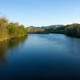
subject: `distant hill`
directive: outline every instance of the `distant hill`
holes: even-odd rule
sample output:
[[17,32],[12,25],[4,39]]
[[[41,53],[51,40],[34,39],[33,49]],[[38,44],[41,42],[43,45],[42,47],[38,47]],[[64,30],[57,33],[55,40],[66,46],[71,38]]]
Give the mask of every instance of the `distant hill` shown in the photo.
[[36,33],[39,34],[37,33],[42,34],[47,33],[45,34],[52,33],[63,34],[74,37],[80,37],[80,24],[76,23],[72,24],[66,25],[55,25],[45,26],[39,27],[31,26],[27,28],[29,34],[30,33]]

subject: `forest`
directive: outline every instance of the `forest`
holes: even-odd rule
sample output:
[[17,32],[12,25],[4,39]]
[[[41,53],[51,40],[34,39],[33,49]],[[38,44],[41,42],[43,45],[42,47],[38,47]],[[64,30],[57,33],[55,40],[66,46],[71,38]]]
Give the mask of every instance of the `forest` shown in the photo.
[[54,25],[46,26],[38,27],[32,26],[27,28],[29,34],[30,33],[34,33],[43,34],[53,33],[56,34],[54,33],[59,34],[64,34],[68,36],[75,37],[80,37],[80,24],[76,23],[72,23],[74,24],[62,25]]
[[10,22],[7,18],[3,17],[1,18],[0,19],[0,41],[6,40],[7,39],[19,37],[27,35],[27,30],[24,25],[19,25],[21,24],[17,23]]

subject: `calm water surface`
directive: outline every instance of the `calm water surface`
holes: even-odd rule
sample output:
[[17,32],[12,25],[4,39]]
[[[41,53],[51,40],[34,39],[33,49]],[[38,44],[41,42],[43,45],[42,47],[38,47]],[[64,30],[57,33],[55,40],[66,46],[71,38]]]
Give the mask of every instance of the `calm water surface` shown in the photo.
[[6,78],[6,80],[14,80],[18,79],[27,80],[80,80],[80,39],[75,38],[71,38],[61,34],[30,34],[32,35],[27,35],[29,36],[25,38],[15,39],[10,40],[0,43],[0,80],[2,80]]

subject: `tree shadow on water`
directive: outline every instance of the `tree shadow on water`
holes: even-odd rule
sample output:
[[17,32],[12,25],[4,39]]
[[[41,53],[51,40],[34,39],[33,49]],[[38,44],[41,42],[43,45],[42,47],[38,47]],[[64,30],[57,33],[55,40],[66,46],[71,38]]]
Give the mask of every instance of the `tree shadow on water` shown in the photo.
[[6,63],[6,55],[8,55],[8,51],[19,46],[19,45],[23,44],[28,37],[29,36],[24,36],[26,37],[15,38],[3,41],[4,42],[0,42],[0,64],[2,64]]

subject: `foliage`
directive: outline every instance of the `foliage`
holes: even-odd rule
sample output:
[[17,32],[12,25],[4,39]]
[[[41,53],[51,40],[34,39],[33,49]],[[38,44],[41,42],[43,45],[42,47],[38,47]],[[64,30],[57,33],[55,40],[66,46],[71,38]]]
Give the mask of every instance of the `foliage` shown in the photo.
[[74,37],[80,37],[80,24],[74,23],[76,24],[64,25],[53,25],[49,26],[37,27],[32,27],[32,26],[28,28],[28,33],[38,33],[42,34],[47,33],[52,33],[63,34]]
[[20,25],[17,23],[13,23],[11,22],[10,24],[6,18],[0,18],[0,41],[4,40],[5,39],[11,38],[18,37],[22,36],[27,35],[27,30],[24,25]]
[[73,24],[69,25],[66,25],[65,28],[65,33],[66,35],[76,37],[74,36],[79,37],[80,37],[80,24]]

